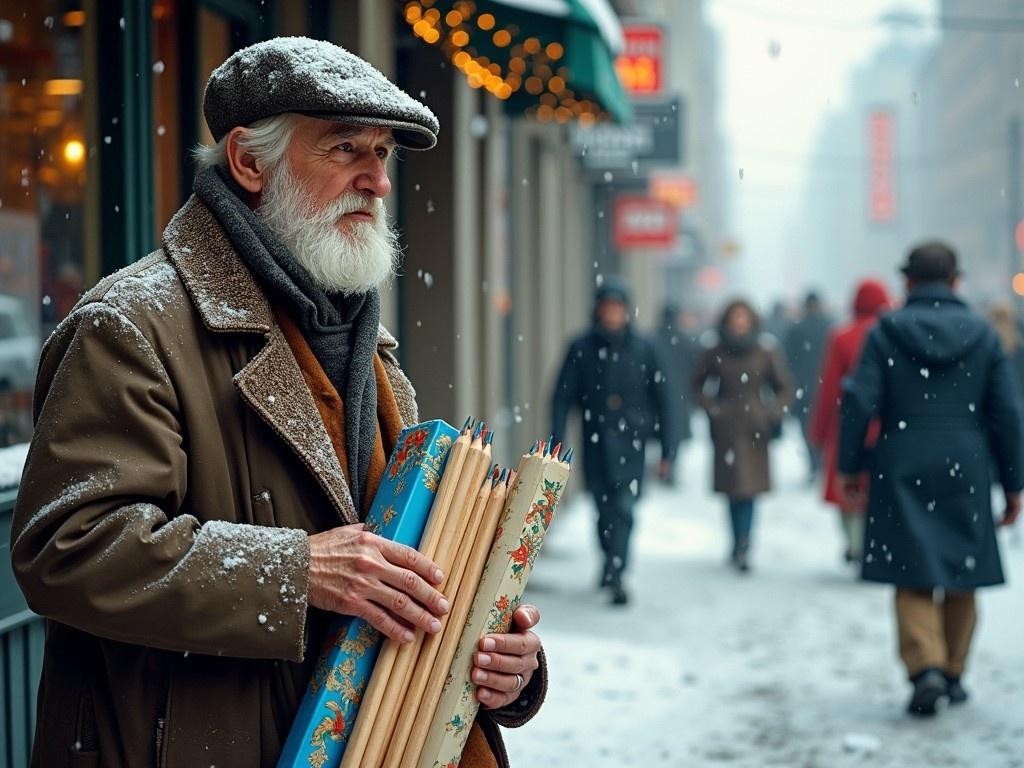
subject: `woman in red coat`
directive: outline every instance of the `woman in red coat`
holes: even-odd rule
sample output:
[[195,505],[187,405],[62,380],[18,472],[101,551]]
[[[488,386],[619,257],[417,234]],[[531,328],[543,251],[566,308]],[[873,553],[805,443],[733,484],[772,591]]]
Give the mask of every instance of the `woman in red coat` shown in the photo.
[[[835,330],[830,335],[825,356],[820,385],[808,429],[810,442],[822,452],[826,473],[824,499],[838,507],[846,544],[846,561],[860,562],[863,545],[864,527],[864,505],[844,498],[837,476],[836,461],[840,422],[839,413],[842,380],[853,372],[858,362],[866,335],[880,315],[891,308],[890,295],[882,282],[868,279],[858,286],[853,304],[854,321]],[[872,445],[877,438],[877,425],[873,425],[868,434],[868,440]]]

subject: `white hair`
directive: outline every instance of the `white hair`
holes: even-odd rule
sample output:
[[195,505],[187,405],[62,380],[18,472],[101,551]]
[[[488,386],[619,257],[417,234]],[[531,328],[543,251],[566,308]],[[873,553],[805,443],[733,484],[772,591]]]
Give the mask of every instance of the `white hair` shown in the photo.
[[[397,270],[401,252],[396,231],[389,226],[383,199],[348,191],[319,210],[314,207],[310,194],[291,172],[287,164],[281,164],[269,174],[256,215],[275,234],[310,275],[317,286],[328,293],[361,294],[379,287],[393,277]],[[345,214],[363,210],[371,214],[373,221],[347,221],[343,230],[339,228]]]
[[[294,114],[286,113],[261,119],[245,127],[245,133],[239,136],[238,141],[259,164],[262,170],[270,170],[277,166],[283,158],[298,122]],[[227,165],[226,146],[227,134],[214,145],[199,144],[193,150],[193,155],[199,169]]]

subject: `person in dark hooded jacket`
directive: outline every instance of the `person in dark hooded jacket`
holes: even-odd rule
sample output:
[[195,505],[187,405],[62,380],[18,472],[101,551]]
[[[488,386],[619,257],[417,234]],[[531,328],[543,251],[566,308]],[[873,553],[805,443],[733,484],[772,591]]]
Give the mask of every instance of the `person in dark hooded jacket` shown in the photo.
[[[670,402],[670,413],[678,454],[682,444],[692,438],[692,420],[695,403],[691,387],[694,369],[702,353],[698,337],[699,333],[695,317],[690,313],[684,313],[680,306],[670,302],[665,305],[655,339],[661,359],[668,368],[665,372]],[[674,471],[668,481],[675,483]]]
[[[934,715],[941,700],[960,703],[968,697],[960,683],[976,623],[975,589],[1004,583],[989,492],[994,469],[1005,496],[1006,508],[1001,524],[1012,524],[1019,515],[1022,468],[1021,414],[1008,362],[994,330],[953,293],[959,276],[955,251],[941,243],[929,243],[912,250],[904,267],[908,292],[906,306],[883,317],[868,336],[856,373],[844,384],[838,464],[845,495],[852,498],[863,494],[860,471],[871,470],[862,576],[867,580],[894,584],[900,654],[914,688],[908,711],[920,715]],[[874,418],[881,422],[876,449],[868,453],[864,438]]]
[[614,605],[629,602],[622,578],[628,564],[629,542],[633,524],[633,508],[642,492],[646,440],[658,436],[662,447],[661,476],[669,475],[676,445],[671,422],[664,369],[653,342],[634,331],[629,321],[629,293],[625,282],[615,275],[606,278],[596,292],[594,322],[590,330],[571,342],[558,377],[552,400],[552,432],[556,441],[564,442],[569,412],[576,407],[582,414],[584,480],[598,507],[598,539],[605,558],[601,586],[610,588]]

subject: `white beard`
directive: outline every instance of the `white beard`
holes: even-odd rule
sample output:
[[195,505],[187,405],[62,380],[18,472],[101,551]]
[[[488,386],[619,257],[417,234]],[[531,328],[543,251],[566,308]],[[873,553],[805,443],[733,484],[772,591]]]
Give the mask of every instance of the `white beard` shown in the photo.
[[[328,293],[359,294],[378,288],[396,274],[401,253],[396,232],[388,225],[383,199],[369,198],[354,192],[348,192],[319,211],[313,210],[309,195],[285,164],[281,163],[269,176],[256,215],[282,242],[296,259],[308,272],[317,286]],[[369,210],[374,221],[348,221],[344,232],[338,230],[342,215],[360,210]]]

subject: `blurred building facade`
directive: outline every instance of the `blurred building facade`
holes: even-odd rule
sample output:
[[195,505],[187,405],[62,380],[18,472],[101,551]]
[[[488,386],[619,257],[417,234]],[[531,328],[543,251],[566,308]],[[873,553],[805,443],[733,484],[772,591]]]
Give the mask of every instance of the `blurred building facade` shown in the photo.
[[[921,230],[954,242],[965,262],[965,289],[978,301],[1012,297],[1012,277],[1024,268],[1016,235],[1018,225],[1024,216],[1021,188],[1024,92],[1024,5],[1014,0],[992,0],[984,4],[984,17],[996,21],[972,29],[959,26],[945,29],[920,70],[918,149],[924,160],[918,175]],[[942,0],[939,7],[941,17],[967,20],[979,13],[978,4],[965,0]]]
[[810,148],[807,163],[810,169],[797,220],[792,223],[791,273],[800,275],[800,285],[820,286],[832,305],[847,307],[850,287],[867,274],[897,284],[897,268],[909,242],[922,231],[920,197],[920,104],[923,97],[917,92],[918,72],[929,51],[917,36],[903,35],[897,27],[888,41],[855,71],[850,81],[847,100],[824,117],[816,143]]
[[[392,168],[394,190],[388,206],[402,233],[405,253],[403,273],[384,295],[384,321],[400,339],[402,361],[418,390],[422,416],[459,422],[472,413],[498,426],[503,457],[546,431],[548,395],[564,339],[589,322],[599,232],[593,228],[593,185],[570,146],[569,123],[592,123],[599,114],[629,117],[614,71],[614,56],[621,45],[621,28],[608,0],[557,0],[551,3],[349,0],[293,2],[258,0],[9,0],[0,12],[0,292],[22,305],[18,326],[35,347],[97,279],[159,247],[161,230],[190,192],[193,170],[189,148],[210,138],[201,114],[202,91],[209,73],[235,49],[277,35],[305,35],[334,41],[367,59],[437,113],[442,126],[439,146],[429,153],[407,152]],[[0,415],[11,428],[1,436],[4,444],[28,437],[26,392],[0,377]],[[585,67],[570,70],[571,44]],[[476,47],[494,57],[454,55]],[[463,30],[466,38],[453,48],[453,32]],[[502,71],[497,49],[510,50]],[[510,69],[517,58],[532,70]]]

